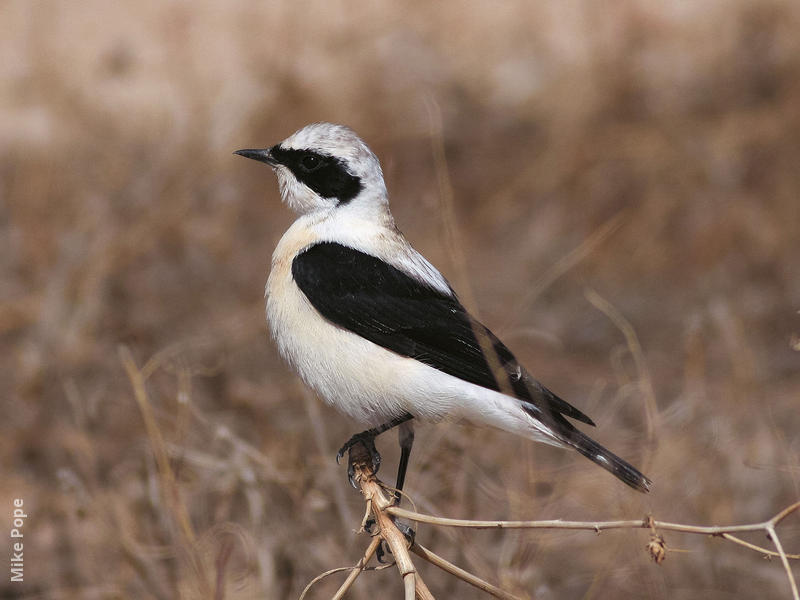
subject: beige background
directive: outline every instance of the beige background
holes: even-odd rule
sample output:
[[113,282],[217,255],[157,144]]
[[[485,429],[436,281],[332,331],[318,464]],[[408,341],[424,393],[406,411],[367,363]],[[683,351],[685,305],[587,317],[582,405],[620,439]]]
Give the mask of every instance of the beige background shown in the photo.
[[[650,496],[638,495],[580,456],[492,432],[451,425],[420,429],[406,489],[422,511],[463,518],[570,519],[656,518],[703,525],[763,520],[800,496],[800,354],[793,350],[800,328],[800,7],[792,0],[564,2],[104,2],[4,2],[0,8],[0,379],[0,526],[7,531],[14,497],[23,497],[27,511],[25,585],[0,582],[0,592],[36,598],[206,598],[218,578],[227,598],[296,598],[313,575],[356,562],[367,540],[355,535],[363,505],[333,460],[335,450],[358,426],[312,399],[280,360],[263,323],[263,288],[274,243],[292,220],[268,169],[230,154],[236,148],[270,146],[310,121],[331,120],[353,126],[381,157],[398,225],[540,379],[597,420],[596,438],[644,470],[655,482]],[[779,563],[719,540],[669,533],[667,562],[654,566],[644,552],[647,532],[461,532],[420,527],[418,539],[444,556],[520,595],[541,598],[787,598],[789,585]],[[120,350],[148,369],[147,402],[176,482],[164,482]],[[394,570],[362,575],[352,598],[399,597],[402,588]],[[594,290],[630,323],[643,349],[638,367],[622,332],[590,299]],[[437,598],[484,596],[424,566],[422,571]],[[394,480],[396,437],[381,439],[386,480]],[[783,524],[784,544],[800,553],[800,515]],[[322,584],[312,597],[329,597],[341,575]]]

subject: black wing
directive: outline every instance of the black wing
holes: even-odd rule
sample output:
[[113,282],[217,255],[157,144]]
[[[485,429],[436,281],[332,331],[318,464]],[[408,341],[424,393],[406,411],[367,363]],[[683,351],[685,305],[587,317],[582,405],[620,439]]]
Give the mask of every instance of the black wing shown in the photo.
[[296,283],[315,308],[328,320],[398,354],[413,358],[439,370],[474,384],[513,395],[524,401],[523,406],[535,417],[547,424],[557,425],[557,431],[567,424],[560,414],[594,426],[589,417],[554,394],[529,375],[507,347],[487,328],[470,316],[454,295],[449,295],[424,284],[378,258],[337,243],[326,242],[313,245],[298,255],[292,263],[292,274]]

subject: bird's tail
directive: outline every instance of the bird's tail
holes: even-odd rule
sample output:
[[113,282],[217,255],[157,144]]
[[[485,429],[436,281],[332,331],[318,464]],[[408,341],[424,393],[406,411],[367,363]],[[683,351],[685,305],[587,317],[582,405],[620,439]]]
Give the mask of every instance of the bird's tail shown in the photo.
[[642,492],[649,492],[652,482],[634,467],[599,444],[579,430],[573,428],[565,441],[580,453],[608,471],[632,488]]
[[[652,482],[634,467],[602,446],[571,424],[563,415],[551,410],[542,411],[537,405],[530,403],[522,403],[522,409],[541,424],[545,425],[550,436],[565,446],[573,447],[580,453],[611,473],[631,487],[642,492],[649,492]],[[537,437],[537,441],[547,441]]]

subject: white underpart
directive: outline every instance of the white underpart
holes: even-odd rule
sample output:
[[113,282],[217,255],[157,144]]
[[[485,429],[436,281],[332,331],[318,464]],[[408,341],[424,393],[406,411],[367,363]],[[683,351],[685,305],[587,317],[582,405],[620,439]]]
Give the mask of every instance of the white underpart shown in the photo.
[[504,430],[535,440],[563,446],[546,427],[523,410],[519,400],[454,377],[418,361],[392,352],[328,321],[319,314],[295,283],[291,274],[291,262],[298,253],[315,243],[325,241],[337,242],[377,257],[419,280],[445,293],[452,293],[444,277],[410,245],[396,228],[388,207],[388,199],[377,159],[350,130],[336,126],[332,140],[325,137],[324,124],[318,124],[315,131],[302,130],[284,142],[284,147],[317,149],[344,158],[364,183],[363,192],[343,206],[319,197],[301,183],[284,167],[277,168],[283,200],[302,215],[283,236],[276,248],[266,289],[268,323],[280,352],[301,377],[324,401],[365,424],[378,425],[407,412],[422,421],[463,420]]

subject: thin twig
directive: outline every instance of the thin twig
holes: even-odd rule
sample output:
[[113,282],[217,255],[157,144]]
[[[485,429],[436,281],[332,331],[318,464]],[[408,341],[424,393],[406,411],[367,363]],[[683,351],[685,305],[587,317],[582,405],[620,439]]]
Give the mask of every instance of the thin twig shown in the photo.
[[157,422],[145,385],[147,375],[137,365],[129,349],[121,345],[118,349],[119,356],[131,384],[137,404],[141,414],[156,463],[162,497],[178,525],[179,536],[183,545],[187,550],[187,555],[195,576],[203,590],[205,596],[211,596],[211,586],[206,576],[201,557],[196,553],[196,536],[187,509],[180,496],[180,491],[175,474],[170,464],[165,441]]
[[172,509],[186,539],[192,545],[195,541],[195,534],[184,504],[177,499],[178,491],[175,475],[171,467],[166,449],[166,444],[159,428],[150,403],[145,386],[145,376],[137,366],[128,348],[122,345],[119,350],[120,359],[125,369],[134,392],[134,396],[138,405],[152,449],[161,481],[162,491],[166,504]]
[[385,509],[388,514],[418,522],[444,526],[483,529],[557,529],[588,530],[598,532],[603,530],[629,528],[642,528],[649,529],[652,525],[658,529],[719,536],[726,533],[764,530],[800,508],[800,501],[788,507],[772,518],[762,523],[724,526],[697,526],[653,520],[649,518],[634,520],[596,521],[566,521],[558,519],[554,520],[524,521],[497,521],[453,519],[428,515],[392,506]]
[[[366,550],[364,555],[352,570],[346,579],[333,597],[333,600],[341,600],[363,570],[366,565],[377,550],[381,542],[380,537],[375,537]],[[302,595],[300,599],[302,600]]]
[[[763,554],[768,557],[777,556],[781,556],[778,552],[750,543],[729,533],[724,533],[719,535],[727,540]],[[800,559],[800,554],[786,554],[787,558],[795,560]]]
[[585,293],[586,298],[599,310],[609,318],[625,337],[626,343],[635,363],[645,401],[645,410],[647,418],[647,436],[651,452],[655,441],[655,433],[658,429],[658,411],[656,399],[651,377],[644,357],[644,353],[635,330],[630,322],[609,302],[592,289],[587,289]]
[[602,224],[586,238],[575,248],[559,259],[529,286],[526,292],[513,310],[508,312],[513,315],[525,314],[525,307],[530,307],[555,282],[581,262],[616,232],[620,229],[627,214],[627,209],[622,209]]
[[411,546],[411,551],[425,560],[471,585],[480,589],[497,598],[504,600],[520,600],[519,597],[513,595],[497,587],[449,562],[418,543]]
[[364,569],[369,561],[375,553],[380,545],[382,539],[375,537],[368,547],[364,555],[357,565],[353,569],[345,581],[333,597],[333,600],[339,600],[344,597],[345,593],[347,592],[358,576]]
[[798,593],[798,588],[785,552],[782,547],[782,545],[774,527],[774,523],[769,523],[771,524],[767,527],[768,535],[775,545],[778,552],[780,554],[781,560],[788,577],[794,600],[800,600],[800,596]]
[[790,505],[781,511],[770,520],[773,526],[776,526],[787,517],[794,512],[800,509],[800,501]]
[[[341,572],[346,571],[350,572],[347,577],[332,598],[332,600],[341,600],[358,577],[365,569],[367,564],[377,550],[381,542],[381,538],[374,537],[364,554],[357,564],[352,567],[340,567],[329,570],[317,576],[309,582],[302,592],[298,600],[304,600],[308,593],[315,584],[331,575]],[[385,568],[392,565],[384,565]],[[384,567],[377,567],[379,569]]]
[[[312,579],[303,590],[298,600],[304,600],[307,594],[315,584],[331,575],[345,571],[351,571],[342,587],[346,584],[348,588],[360,573],[363,569],[358,568],[358,564],[356,567],[339,567],[331,569],[320,574]],[[338,593],[333,598],[340,598],[343,596]]]
[[472,313],[479,317],[477,310],[477,305],[467,272],[467,262],[463,249],[467,246],[458,226],[454,205],[454,193],[445,150],[444,129],[441,108],[434,97],[428,96],[425,103],[428,115],[429,125],[429,132],[432,155],[439,191],[438,198],[444,232],[444,240],[448,254],[454,266],[457,289],[461,290],[460,296]]
[[333,600],[341,600],[353,584],[356,579],[361,573],[377,549],[381,542],[380,538],[374,538],[364,554],[354,567],[340,567],[321,573],[312,579],[304,589],[298,600],[303,600],[311,589],[315,585],[330,575],[344,571],[350,571],[345,580],[333,596]]
[[[430,137],[434,162],[439,186],[439,201],[447,248],[455,268],[458,287],[461,291],[461,298],[464,303],[476,317],[480,317],[477,303],[466,273],[467,261],[462,250],[465,246],[457,226],[453,199],[454,195],[447,162],[441,110],[434,97],[429,97],[426,102],[430,126]],[[495,374],[495,378],[501,392],[513,395],[512,386],[507,376],[497,376],[503,372],[502,363],[492,340],[482,326],[476,320],[470,320],[470,325],[483,355],[487,361],[491,373]]]
[[415,589],[417,598],[421,600],[434,600],[433,596],[422,578],[417,574],[415,578]]

